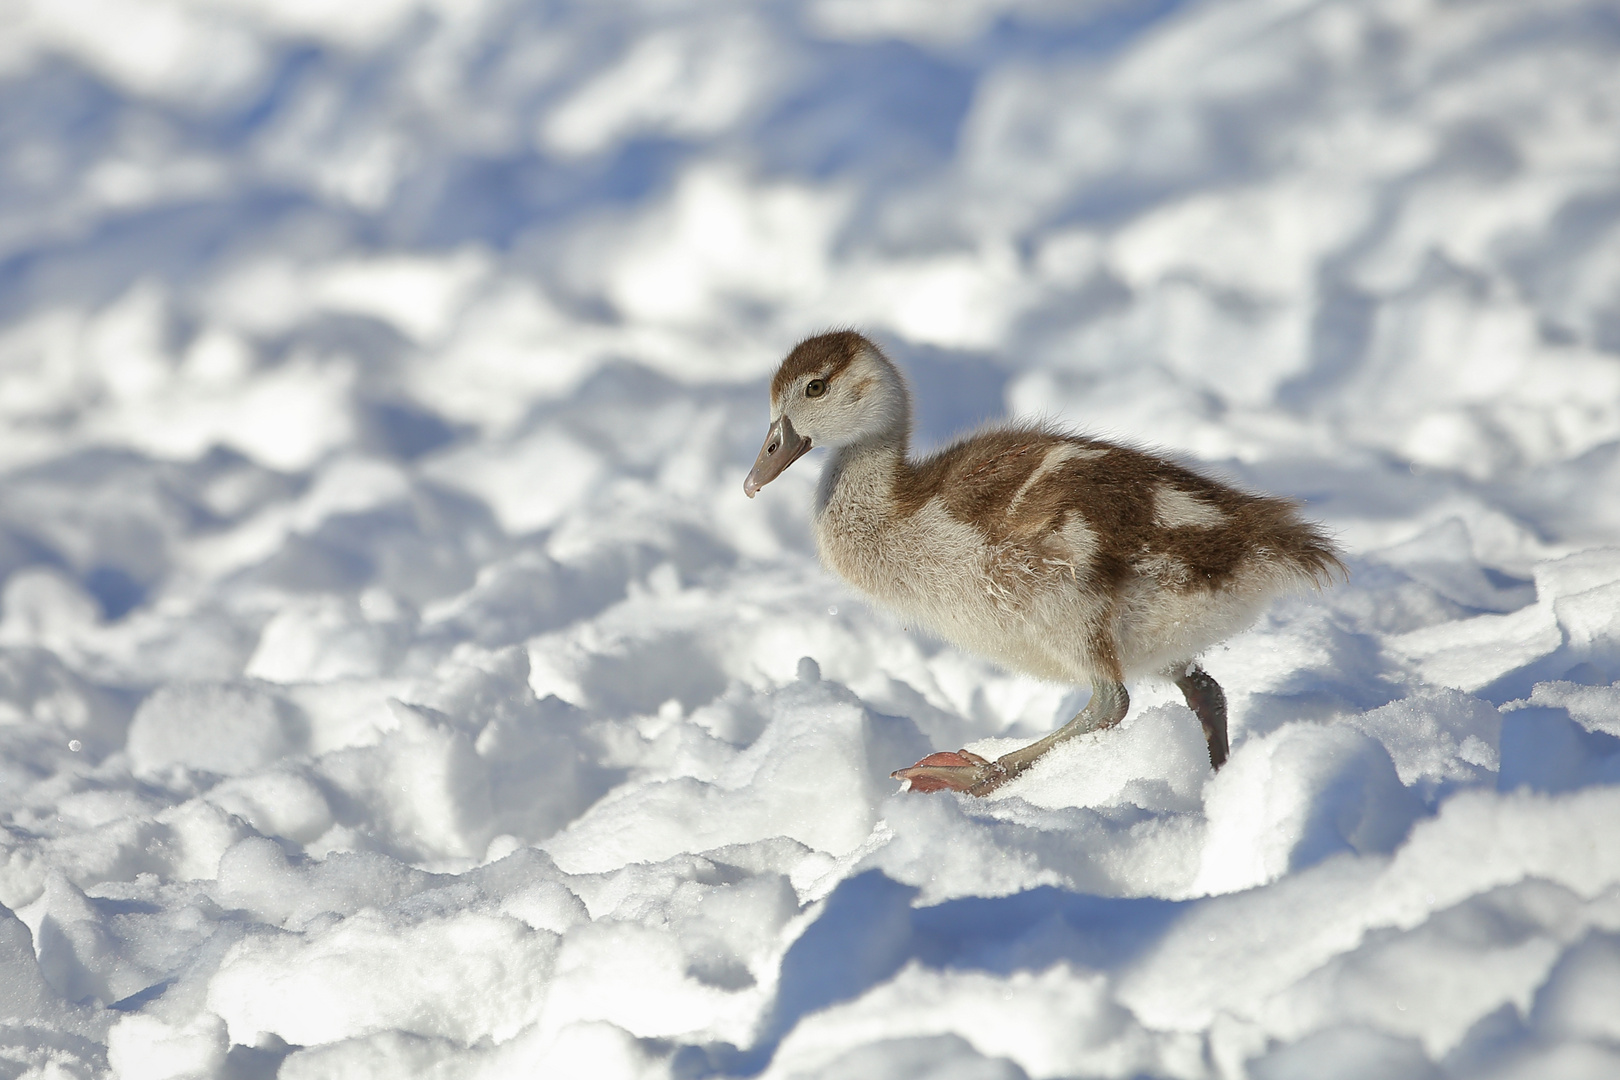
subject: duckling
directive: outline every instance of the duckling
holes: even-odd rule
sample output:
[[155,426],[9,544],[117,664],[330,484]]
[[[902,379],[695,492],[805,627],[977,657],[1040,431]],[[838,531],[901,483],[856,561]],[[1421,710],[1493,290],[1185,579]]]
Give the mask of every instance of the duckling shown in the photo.
[[917,791],[956,790],[983,797],[1022,773],[1059,743],[1119,724],[1129,708],[1126,680],[1160,675],[1174,682],[1203,726],[1212,768],[1219,769],[1229,755],[1223,689],[1197,662],[1208,648],[1250,625],[1274,596],[1296,587],[1327,584],[1345,569],[1332,542],[1285,500],[1245,493],[1136,449],[1039,425],[1009,424],[982,429],[921,460],[910,457],[911,397],[901,373],[874,343],[852,330],[811,336],[790,350],[771,380],[769,433],[743,487],[750,498],[815,445],[831,449],[814,498],[814,533],[823,564],[871,597],[958,646],[1035,677],[1091,686],[1091,699],[1073,719],[1044,738],[992,761],[966,751],[935,753],[890,775]]

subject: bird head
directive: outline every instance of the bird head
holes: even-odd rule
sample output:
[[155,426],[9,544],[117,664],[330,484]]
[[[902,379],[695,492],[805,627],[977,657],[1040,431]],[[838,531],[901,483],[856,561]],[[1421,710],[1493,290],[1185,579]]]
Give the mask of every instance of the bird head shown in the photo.
[[797,345],[781,363],[771,383],[771,426],[756,461],[745,482],[744,491],[750,498],[815,445],[837,448],[868,442],[904,441],[909,433],[909,396],[899,371],[870,340],[853,331],[838,331],[810,337]]

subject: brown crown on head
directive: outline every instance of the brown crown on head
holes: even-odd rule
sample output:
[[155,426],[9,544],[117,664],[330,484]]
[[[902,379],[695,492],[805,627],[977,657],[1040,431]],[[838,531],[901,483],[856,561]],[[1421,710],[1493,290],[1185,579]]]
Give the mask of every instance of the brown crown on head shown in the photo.
[[864,348],[877,351],[870,341],[856,331],[840,330],[816,335],[803,340],[791,350],[781,364],[772,380],[771,393],[773,398],[779,398],[787,387],[804,376],[817,375],[832,380],[855,360]]

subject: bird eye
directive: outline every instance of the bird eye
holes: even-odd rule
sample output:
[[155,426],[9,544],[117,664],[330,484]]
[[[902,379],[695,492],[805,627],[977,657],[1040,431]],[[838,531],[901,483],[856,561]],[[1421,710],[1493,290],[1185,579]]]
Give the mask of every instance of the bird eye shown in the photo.
[[825,381],[820,379],[813,379],[806,384],[805,391],[806,396],[812,398],[820,397],[825,393],[827,386]]

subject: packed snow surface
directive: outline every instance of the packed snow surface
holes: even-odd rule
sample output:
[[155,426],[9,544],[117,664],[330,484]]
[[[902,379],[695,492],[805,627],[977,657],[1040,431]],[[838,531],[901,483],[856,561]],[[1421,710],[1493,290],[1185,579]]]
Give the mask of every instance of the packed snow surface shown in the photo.
[[[1609,0],[802,0],[476,0],[8,0],[0,26],[0,1077],[543,1077],[996,1078],[1599,1078],[1620,1072],[1620,9]],[[1086,693],[1003,672],[867,605],[818,567],[808,533],[818,453],[749,501],[740,484],[765,429],[767,374],[799,336],[851,324],[875,336],[914,382],[922,447],[1009,412],[1162,449],[1237,484],[1298,498],[1345,546],[1350,582],[1286,600],[1206,660],[1232,702],[1233,758],[1212,776],[1197,722],[1169,687],[1140,684],[1121,728],[1069,743],[990,799],[899,793],[887,773],[933,750],[1001,751],[1067,720]]]

